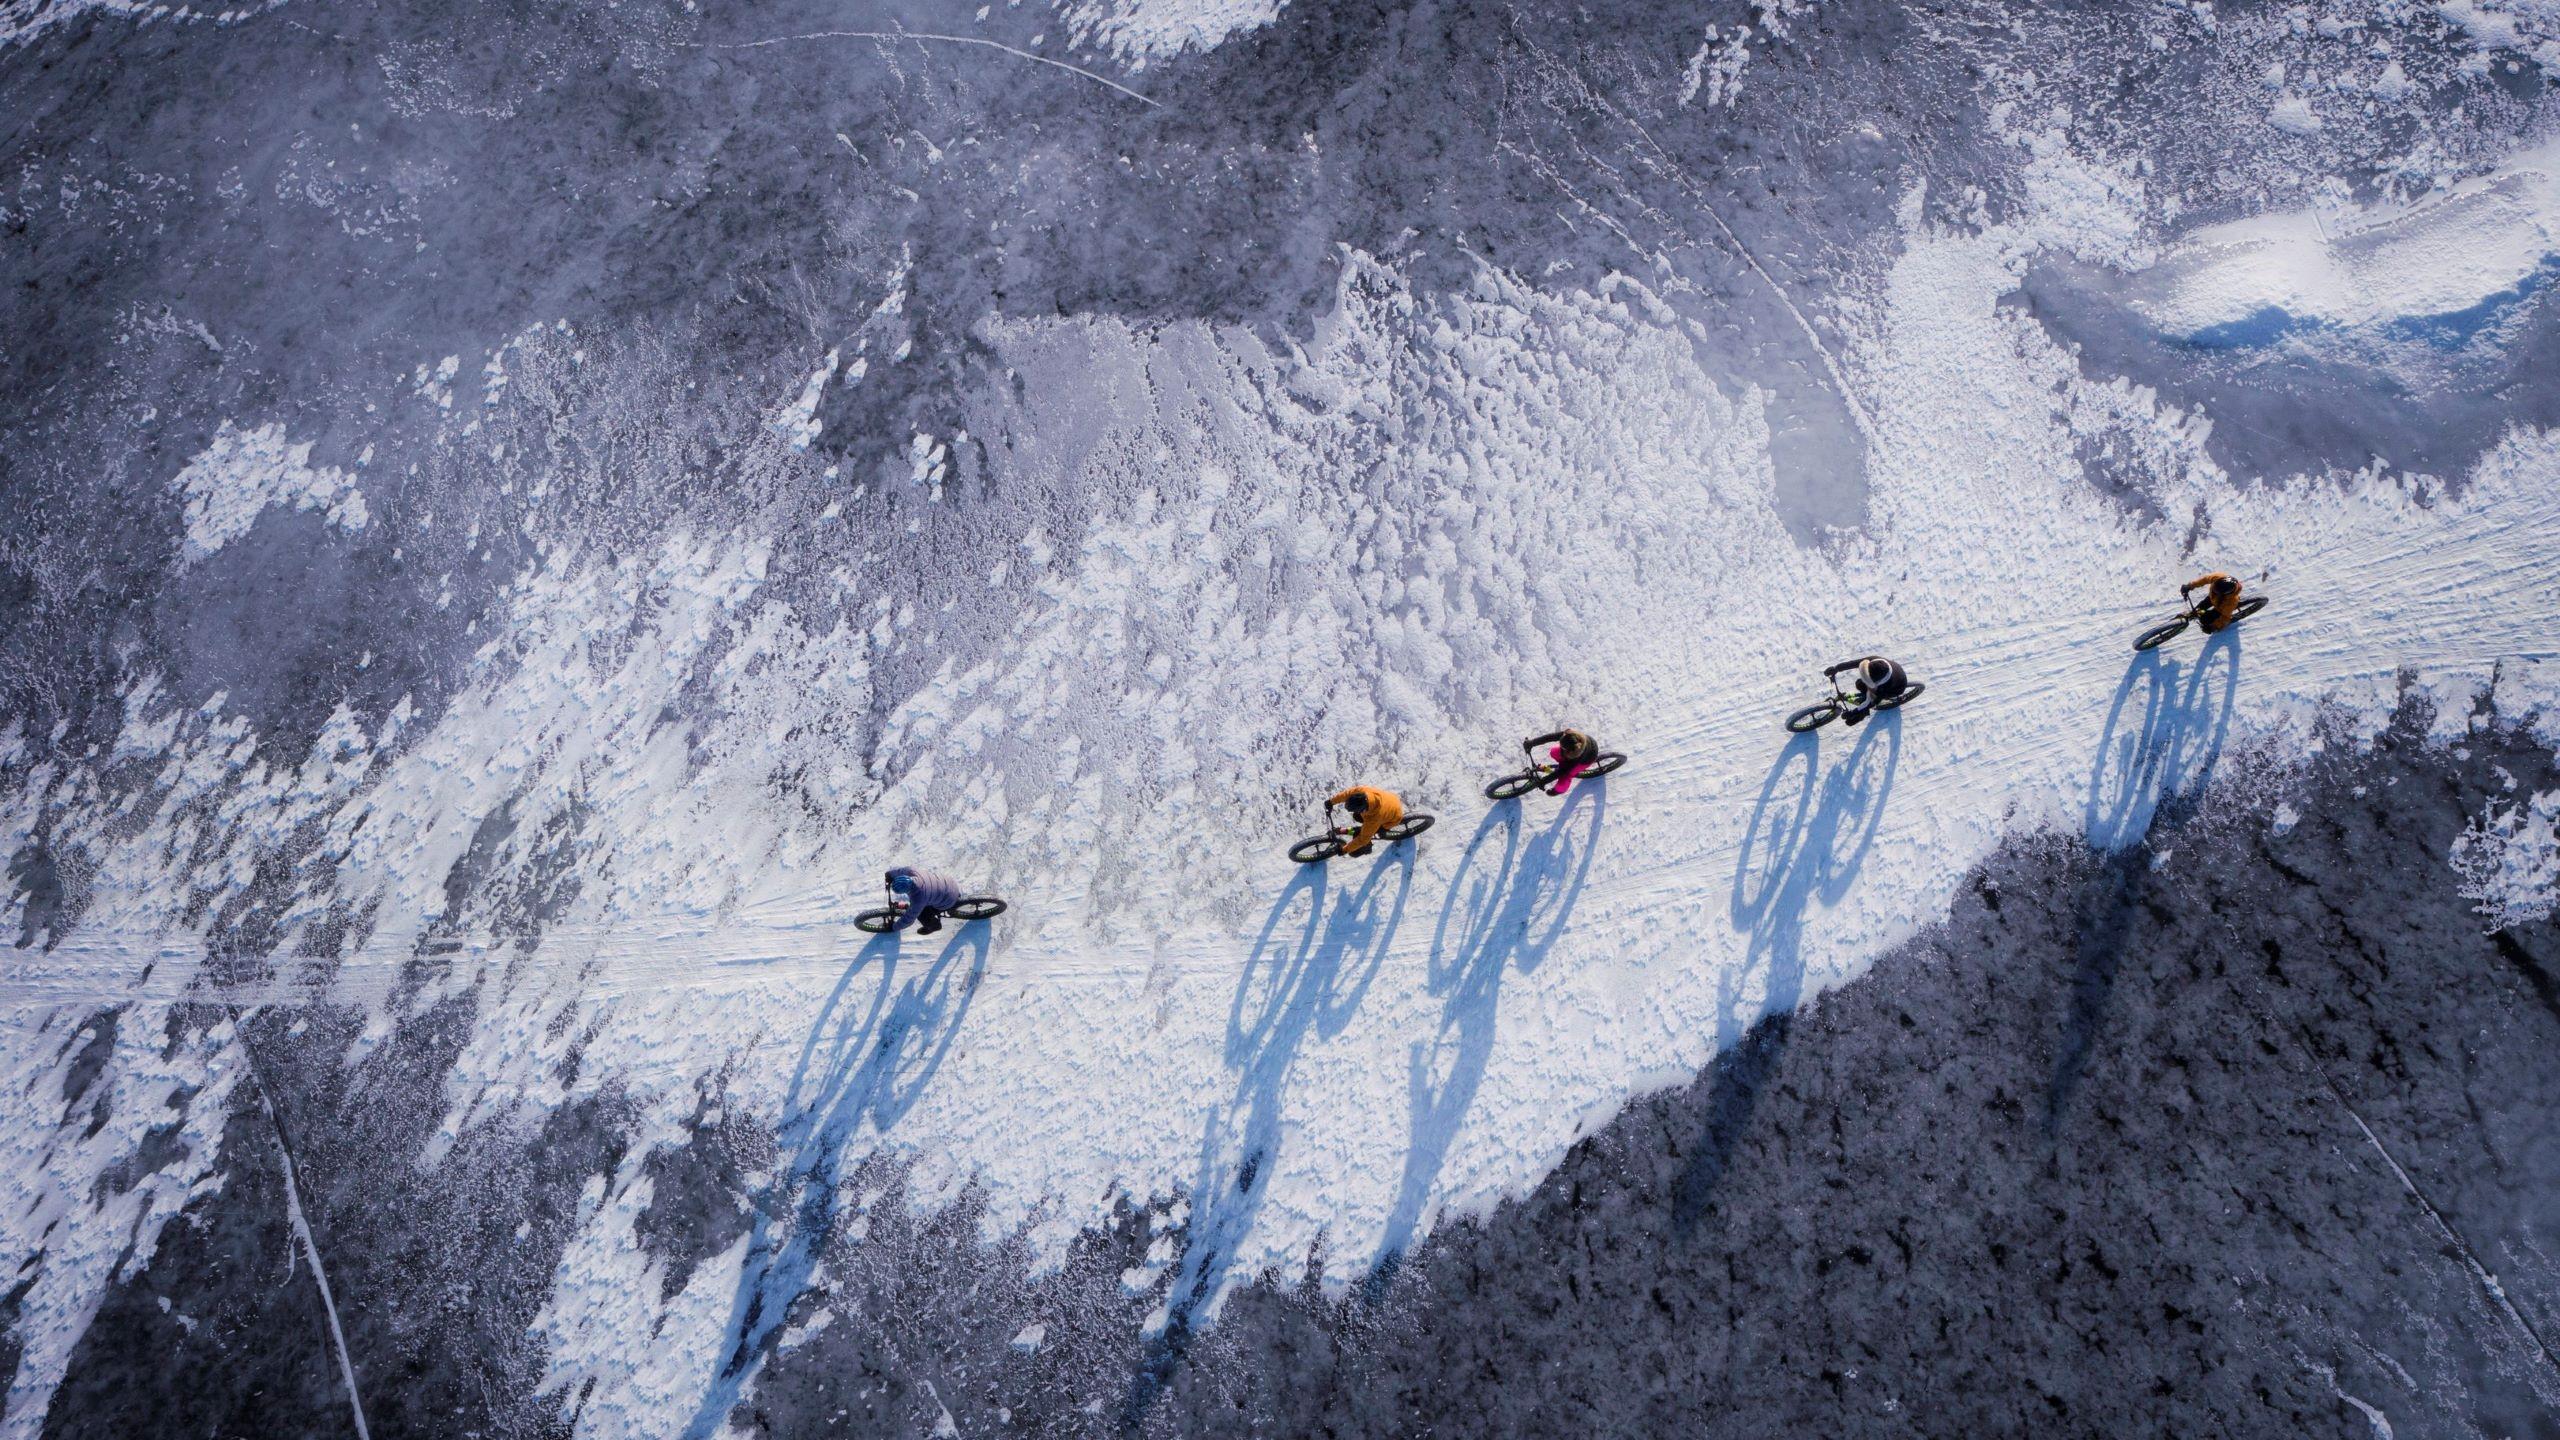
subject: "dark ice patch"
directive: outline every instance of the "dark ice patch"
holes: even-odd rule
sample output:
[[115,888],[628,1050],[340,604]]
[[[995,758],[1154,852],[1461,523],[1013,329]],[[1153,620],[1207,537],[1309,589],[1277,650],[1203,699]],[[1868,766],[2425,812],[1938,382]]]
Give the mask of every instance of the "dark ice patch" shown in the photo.
[[122,1011],[120,1005],[97,1010],[64,1040],[64,1050],[77,1046],[64,1070],[63,1086],[64,1124],[68,1124],[71,1116],[105,1068],[114,1052]]
[[662,1305],[681,1292],[701,1262],[723,1252],[750,1228],[749,1186],[744,1178],[749,1169],[774,1163],[777,1158],[771,1139],[741,1117],[728,1111],[726,1089],[715,1077],[686,1123],[688,1134],[684,1143],[653,1150],[641,1163],[651,1187],[651,1199],[634,1220],[635,1240],[662,1270],[659,1299]]
[[17,1278],[0,1292],[0,1394],[8,1393],[13,1384],[23,1356],[24,1337],[19,1328],[20,1315],[25,1297],[41,1277],[40,1262],[32,1262],[22,1267]]
[[318,1289],[293,1236],[275,1132],[245,1086],[234,1092],[219,1145],[223,1183],[164,1226],[148,1266],[113,1283],[72,1354],[46,1417],[45,1436],[123,1440],[134,1435],[319,1436],[348,1433],[350,1414]]
[[40,841],[32,839],[18,848],[8,861],[7,876],[15,899],[21,904],[20,922],[14,948],[27,949],[41,936],[46,950],[52,949],[61,936],[65,891],[61,871],[50,850]]
[[[437,1165],[419,1163],[448,1106],[442,1080],[468,1035],[474,1002],[459,995],[406,1020],[354,1065],[345,1061],[367,1019],[360,1010],[264,1008],[238,1021],[282,1132],[291,1133],[313,1239],[325,1260],[375,1435],[558,1434],[564,1398],[537,1395],[543,1358],[528,1333],[580,1215],[577,1199],[593,1177],[615,1173],[634,1116],[612,1091],[534,1117],[507,1110],[465,1130]],[[254,1104],[237,1105],[218,1162],[226,1184],[197,1200],[93,1326],[48,1419],[49,1433],[174,1433],[179,1421],[267,1405],[274,1424],[201,1433],[344,1433],[349,1421],[315,1296],[291,1246],[273,1139]]]
[[376,732],[395,703],[425,687],[410,604],[383,603],[411,587],[389,547],[343,530],[315,511],[279,505],[266,508],[249,529],[214,552],[179,569],[159,596],[157,611],[177,698],[190,706],[220,692],[227,712],[250,721],[274,764],[298,765],[335,708],[344,703],[368,734]]
[[1078,1234],[1056,1268],[1034,1275],[1030,1242],[1020,1230],[986,1244],[984,1199],[972,1190],[948,1205],[920,1205],[908,1189],[904,1166],[874,1157],[848,1172],[847,1186],[872,1197],[861,1238],[840,1237],[828,1252],[827,1285],[798,1297],[788,1322],[822,1329],[770,1360],[726,1422],[755,1437],[937,1433],[945,1416],[964,1434],[1110,1435],[1121,1433],[1119,1408],[1127,1376],[1140,1359],[1140,1329],[1161,1290],[1124,1283],[1124,1276],[1159,1274],[1150,1258],[1162,1213],[1116,1198],[1107,1222]]

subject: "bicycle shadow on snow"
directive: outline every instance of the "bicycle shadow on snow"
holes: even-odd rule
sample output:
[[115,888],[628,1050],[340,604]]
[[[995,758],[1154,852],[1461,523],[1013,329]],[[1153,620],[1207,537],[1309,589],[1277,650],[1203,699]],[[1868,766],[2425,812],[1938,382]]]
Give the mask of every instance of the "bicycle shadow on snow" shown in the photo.
[[1410,899],[1415,857],[1410,843],[1382,849],[1357,887],[1335,899],[1328,914],[1329,864],[1302,867],[1275,901],[1249,951],[1230,1009],[1223,1056],[1237,1078],[1233,1095],[1206,1115],[1199,1168],[1188,1191],[1182,1255],[1169,1288],[1164,1326],[1149,1345],[1123,1409],[1127,1424],[1137,1425],[1182,1360],[1203,1306],[1216,1298],[1263,1204],[1280,1140],[1287,1084],[1309,1039],[1329,1039],[1341,1032],[1376,979]]
[[2142,844],[2163,814],[2174,821],[2192,808],[2218,763],[2233,719],[2241,656],[2240,630],[2236,626],[2209,637],[2190,667],[2148,651],[2136,653],[2115,693],[2093,762],[2084,815],[2084,836],[2103,861],[2082,892],[2074,932],[2070,997],[2045,1098],[2045,1129],[2051,1139],[2086,1069],[2119,971],[2132,919],[2148,900],[2156,857]]
[[[1767,775],[1745,833],[1729,899],[1730,922],[1746,937],[1744,957],[1720,987],[1718,1054],[1705,1104],[1706,1124],[1674,1194],[1674,1219],[1683,1230],[1702,1220],[1789,1041],[1805,978],[1804,928],[1816,905],[1827,909],[1846,897],[1878,835],[1887,798],[1898,769],[1903,717],[1898,709],[1881,712],[1868,721],[1844,758],[1823,774],[1818,734],[1810,731],[1790,739]],[[1746,1015],[1743,983],[1756,972],[1767,977],[1758,1002]]]
[[2143,839],[2162,807],[2192,796],[2209,777],[2225,744],[2233,716],[2241,652],[2240,630],[2236,626],[2209,637],[2191,667],[2163,657],[2156,651],[2136,652],[2116,690],[2092,765],[2088,796],[2084,804],[2084,834],[2093,848],[2115,852]]
[[1586,883],[1606,813],[1606,780],[1577,783],[1550,822],[1523,843],[1524,813],[1520,800],[1501,802],[1482,820],[1454,872],[1429,952],[1427,987],[1442,1003],[1433,1037],[1409,1047],[1408,1067],[1412,1141],[1367,1284],[1373,1294],[1389,1281],[1425,1224],[1430,1197],[1488,1069],[1496,1037],[1500,986],[1506,970],[1533,973],[1561,935]]
[[[901,934],[879,935],[862,948],[821,1006],[788,1084],[776,1136],[775,1179],[755,1196],[746,1256],[724,1334],[722,1362],[683,1435],[698,1440],[723,1431],[751,1373],[771,1353],[793,1303],[813,1278],[839,1225],[840,1188],[848,1147],[867,1118],[876,1139],[909,1113],[950,1053],[986,968],[990,939],[986,925],[962,924],[922,974],[899,985]],[[853,1000],[857,977],[877,968],[868,1005]]]

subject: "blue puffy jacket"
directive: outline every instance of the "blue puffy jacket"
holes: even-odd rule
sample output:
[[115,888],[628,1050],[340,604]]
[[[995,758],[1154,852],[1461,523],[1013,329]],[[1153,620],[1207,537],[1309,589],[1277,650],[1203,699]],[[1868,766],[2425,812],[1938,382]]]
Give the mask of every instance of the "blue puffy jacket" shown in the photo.
[[938,873],[918,870],[912,867],[900,867],[887,872],[887,882],[890,892],[907,905],[910,919],[922,909],[947,911],[964,897],[957,881]]

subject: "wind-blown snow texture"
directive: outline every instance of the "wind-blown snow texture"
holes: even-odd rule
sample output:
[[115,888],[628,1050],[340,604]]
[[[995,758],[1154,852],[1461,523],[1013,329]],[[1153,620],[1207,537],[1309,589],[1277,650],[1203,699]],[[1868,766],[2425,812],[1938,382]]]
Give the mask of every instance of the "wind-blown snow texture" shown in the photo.
[[[2288,831],[2298,776],[2374,746],[2415,774],[2486,734],[2527,763],[2560,739],[2560,207],[2548,7],[1573,6],[1028,1],[984,7],[172,8],[0,2],[0,414],[0,849],[8,854],[0,1198],[7,1434],[147,1427],[436,1434],[1221,1430],[1203,1375],[1286,1394],[1301,1360],[1253,1340],[1285,1289],[1346,1334],[1413,1336],[1437,1235],[1532,1189],[1657,1091],[1746,1073],[1812,998],[1857,980],[1874,1007],[1915,983],[1877,958],[1942,924],[2029,845],[2121,878],[2175,862],[2156,830],[2214,782]],[[2320,1180],[2341,1236],[2443,1292],[2279,1278],[2307,1323],[2283,1397],[2235,1388],[2194,1413],[2088,1399],[2097,1357],[1994,1346],[1937,1360],[2126,1421],[2293,1434],[2313,1407],[2399,1434],[2516,1433],[2555,1392],[2549,1215],[2447,1213],[2372,1096],[2353,1127],[2452,1244],[2370,1220],[2364,1170]],[[2462,916],[2426,964],[2548,953],[2549,774],[2378,862]],[[1367,1425],[1985,1431],[1959,1407],[1859,1410],[1673,1367],[1643,1413],[1378,1400]],[[1385,783],[1440,821],[1421,842],[1316,870],[1280,858],[1351,781]],[[2495,1362],[2391,1360],[2400,1388],[2375,1408],[2379,1295],[2492,1306]],[[894,863],[946,870],[1013,905],[994,923],[874,940],[849,925]],[[1822,664],[1874,650],[1903,659],[1927,695],[1862,729],[1785,737]],[[1570,722],[1635,758],[1562,800],[1481,801],[1528,735]],[[2126,642],[2204,568],[2233,568],[2274,603],[2239,629],[2135,659]],[[2074,1301],[2141,1334],[2230,1297],[2203,1269]],[[2089,1161],[2209,1228],[2196,1174],[2090,1141]],[[1921,1259],[1910,1273],[1986,1309],[2063,1286]],[[1952,998],[1907,1012],[1919,1054],[2006,1043]],[[2093,1016],[2051,1040],[2050,1139],[2101,1044]],[[1849,1339],[1800,1330],[1766,1366],[1851,1377]],[[1045,1387],[1008,1400],[952,1367],[954,1354],[1019,1356]],[[1550,1332],[1594,1388],[1619,1341],[1599,1317]],[[967,1288],[1070,1299],[943,1329]],[[2161,891],[2161,936],[2207,926],[2223,895]],[[1811,1262],[1735,1230],[1721,1261],[1736,1275]],[[1863,1264],[1833,1282],[1860,1314],[1910,1308]],[[1701,1350],[1741,1343],[1737,1310],[1695,1320]],[[2023,899],[2069,927],[2080,879]],[[1656,1244],[1595,1214],[1585,1244]],[[2306,896],[2357,882],[2278,868]],[[2536,1147],[2500,1163],[2560,1181]]]

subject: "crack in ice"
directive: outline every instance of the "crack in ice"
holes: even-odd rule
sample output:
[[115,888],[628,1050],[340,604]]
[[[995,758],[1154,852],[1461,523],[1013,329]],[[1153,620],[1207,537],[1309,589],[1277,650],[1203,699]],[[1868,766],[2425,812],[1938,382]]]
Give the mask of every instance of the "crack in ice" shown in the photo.
[[1160,107],[1161,102],[1098,73],[1067,62],[1029,52],[991,39],[924,32],[851,30],[841,30],[798,34],[716,46],[711,48],[739,50],[833,38],[861,38],[877,40],[910,40],[981,46],[1070,72],[1099,83],[1151,107]]

